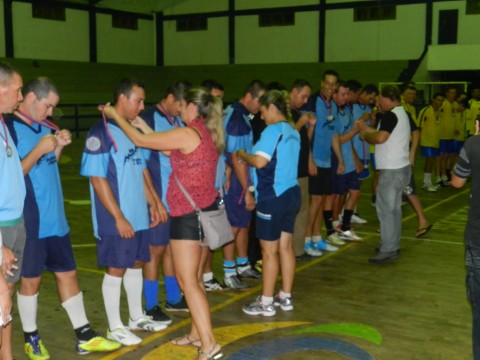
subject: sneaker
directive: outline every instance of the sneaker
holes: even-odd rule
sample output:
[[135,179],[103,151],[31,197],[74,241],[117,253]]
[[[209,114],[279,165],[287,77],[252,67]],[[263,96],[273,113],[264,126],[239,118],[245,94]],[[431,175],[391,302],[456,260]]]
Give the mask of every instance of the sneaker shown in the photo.
[[253,267],[260,273],[262,273],[262,269],[263,265],[262,259],[258,260],[257,261]]
[[351,218],[351,223],[362,224],[366,224],[367,222],[368,221],[360,217],[358,213],[354,213]]
[[146,315],[143,315],[138,318],[134,320],[130,319],[129,320],[129,324],[128,326],[130,330],[141,330],[153,332],[157,332],[163,330],[167,328],[167,325],[161,323],[156,321],[152,320],[152,318]]
[[24,346],[24,350],[29,359],[34,360],[45,360],[50,359],[49,354],[38,334],[37,335],[29,337]]
[[313,241],[308,241],[310,242],[305,243],[304,248],[305,253],[310,256],[314,257],[318,257],[322,256],[323,253],[315,248],[314,243]]
[[323,240],[317,241],[319,242],[314,242],[314,246],[316,250],[334,252],[338,250],[338,247],[332,245],[326,242],[326,241],[322,239]]
[[363,241],[363,239],[354,232],[355,231],[351,229],[349,230],[339,232],[339,237],[342,239],[349,241]]
[[245,289],[249,288],[249,285],[243,282],[237,275],[232,275],[234,276],[226,277],[224,279],[224,283],[226,287],[234,289]]
[[180,311],[189,312],[189,309],[184,296],[182,296],[181,300],[177,303],[174,304],[170,303],[167,301],[165,306],[165,310],[168,311],[174,312],[176,311]]
[[222,285],[217,279],[213,278],[212,279],[208,281],[204,281],[204,284],[206,291],[221,291],[226,289],[226,286]]
[[328,236],[328,242],[333,245],[345,245],[345,241],[341,240],[343,239],[336,234],[338,233],[333,233]]
[[247,278],[252,279],[259,280],[262,278],[262,274],[255,269],[248,265],[249,266],[242,271],[238,271],[239,267],[237,267],[237,273],[240,278]]
[[272,301],[272,303],[268,305],[264,305],[261,301],[261,296],[259,296],[255,301],[249,304],[243,306],[242,311],[243,309],[243,312],[249,315],[274,316],[276,313],[275,307],[274,305]]
[[293,310],[294,306],[293,305],[292,299],[288,297],[283,299],[281,299],[279,295],[275,295],[274,298],[274,306],[280,306],[280,308],[284,311],[289,311]]
[[116,350],[120,348],[121,344],[115,341],[109,340],[99,335],[98,335],[88,340],[77,340],[76,344],[75,349],[78,355],[86,355],[92,352],[108,352]]
[[438,188],[437,187],[432,185],[424,184],[422,188],[424,190],[428,192],[430,192],[434,193],[438,191]]
[[162,311],[159,306],[155,306],[154,308],[145,311],[145,314],[151,318],[153,320],[162,324],[168,325],[172,323],[172,322],[171,318]]
[[121,344],[126,346],[137,345],[141,343],[142,339],[134,334],[126,327],[122,326],[122,327],[117,328],[113,331],[107,330],[107,339],[115,341]]

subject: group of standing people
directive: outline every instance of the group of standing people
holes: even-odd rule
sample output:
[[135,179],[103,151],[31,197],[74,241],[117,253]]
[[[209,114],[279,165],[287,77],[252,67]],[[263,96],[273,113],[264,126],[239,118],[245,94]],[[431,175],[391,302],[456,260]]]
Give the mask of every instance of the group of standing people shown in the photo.
[[[47,120],[59,101],[59,92],[48,78],[35,78],[23,87],[20,74],[7,64],[0,63],[0,113],[7,114],[1,121],[0,133],[4,151],[0,151],[0,168],[12,175],[0,178],[2,193],[0,200],[0,237],[3,241],[2,268],[7,280],[0,276],[0,303],[2,327],[2,358],[12,358],[10,314],[15,283],[19,281],[17,301],[25,339],[25,351],[30,359],[49,359],[49,354],[41,339],[36,322],[39,289],[43,270],[55,273],[61,302],[75,329],[77,354],[114,350],[123,345],[137,345],[143,340],[130,330],[161,331],[173,321],[160,308],[158,278],[161,263],[166,290],[166,310],[191,312],[192,324],[188,334],[172,340],[173,345],[198,347],[197,359],[220,359],[224,354],[213,333],[206,290],[247,289],[246,278],[262,280],[262,292],[254,301],[243,306],[243,312],[250,315],[273,316],[277,310],[290,311],[294,308],[292,297],[296,259],[300,255],[321,256],[323,251],[335,251],[347,241],[363,241],[350,225],[355,218],[362,177],[372,161],[377,175],[375,204],[380,222],[381,241],[370,263],[380,263],[399,257],[402,196],[411,181],[415,148],[409,144],[418,128],[398,87],[386,86],[379,91],[372,83],[362,87],[355,79],[343,83],[335,71],[327,70],[323,75],[318,93],[312,95],[312,87],[306,80],[296,79],[289,91],[254,80],[245,89],[240,99],[223,110],[223,86],[215,81],[204,81],[205,87],[193,87],[187,80],[171,84],[160,102],[145,110],[145,86],[135,78],[123,78],[114,90],[114,103],[101,106],[102,118],[88,133],[82,158],[81,175],[89,178],[94,233],[97,243],[98,266],[105,268],[102,292],[108,323],[106,338],[95,332],[88,321],[78,281],[64,208],[58,166],[63,149],[71,143],[71,134]],[[188,199],[187,193],[199,209],[209,211],[225,205],[235,240],[223,247],[224,284],[216,280],[212,271],[213,252],[199,245],[204,237],[197,210]],[[253,219],[261,250],[262,273],[254,267],[248,256],[249,230]],[[127,296],[129,319],[126,327],[119,314],[122,282]],[[264,123],[255,143],[251,120],[256,114]],[[421,127],[428,128],[430,112],[427,108],[419,117]],[[425,235],[429,224],[419,214],[419,228]],[[431,105],[434,112],[439,109],[436,94]],[[274,291],[279,273],[282,277],[280,290]],[[326,236],[322,238],[322,223],[326,223]],[[468,174],[457,166],[457,176]],[[369,153],[372,144],[375,156]]]

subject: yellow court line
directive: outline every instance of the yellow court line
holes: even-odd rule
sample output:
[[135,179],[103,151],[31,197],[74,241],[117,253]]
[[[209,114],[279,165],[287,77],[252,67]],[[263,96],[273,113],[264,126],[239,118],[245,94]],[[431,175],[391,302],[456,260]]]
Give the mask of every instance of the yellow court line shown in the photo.
[[[191,323],[191,318],[183,320],[176,324],[168,327],[165,331],[153,334],[143,339],[142,343],[137,346],[123,347],[120,349],[101,358],[101,360],[114,360],[141,347],[167,335]],[[214,313],[255,293],[262,289],[262,285],[260,284],[250,289],[242,292],[221,303],[214,306],[210,309],[210,313]],[[296,268],[295,272],[298,273],[327,260],[336,255],[354,246],[357,242],[351,242],[334,252],[330,252],[316,259],[311,260],[307,263],[301,265]],[[466,189],[441,201],[423,210],[426,211],[433,209],[438,206],[464,194],[471,189]],[[402,223],[416,216],[416,213],[403,218]],[[374,236],[380,235],[375,233],[371,233],[363,239],[367,240]]]

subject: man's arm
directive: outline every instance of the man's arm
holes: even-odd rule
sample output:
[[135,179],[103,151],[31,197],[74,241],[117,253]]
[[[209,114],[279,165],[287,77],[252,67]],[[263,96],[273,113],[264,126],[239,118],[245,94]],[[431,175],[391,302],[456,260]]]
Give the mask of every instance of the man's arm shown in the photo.
[[57,144],[57,140],[55,136],[51,134],[48,134],[41,138],[37,144],[21,161],[22,170],[24,175],[27,175],[29,172],[42,156],[55,150]]
[[[147,201],[149,205],[150,216],[151,220],[150,227],[152,228],[158,225],[160,222],[165,223],[168,219],[168,215],[164,206],[155,188],[149,171],[145,168],[143,172],[144,184],[144,189]],[[163,212],[160,211],[162,207]]]
[[125,239],[131,238],[134,236],[134,232],[133,228],[129,222],[124,216],[115,198],[109,183],[106,178],[98,177],[89,177],[96,194],[100,200],[102,204],[115,220],[116,226],[120,236]]

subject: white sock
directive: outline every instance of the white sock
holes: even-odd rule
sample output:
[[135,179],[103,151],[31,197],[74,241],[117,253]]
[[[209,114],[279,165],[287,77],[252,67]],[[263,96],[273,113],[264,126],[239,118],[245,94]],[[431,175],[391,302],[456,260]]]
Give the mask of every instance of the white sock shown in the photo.
[[209,273],[204,273],[203,276],[203,281],[206,282],[207,282],[213,279],[213,272],[207,272]]
[[61,304],[67,313],[74,329],[77,329],[89,323],[86,314],[83,299],[83,294],[81,291],[76,295],[71,297]]
[[318,242],[323,240],[321,235],[316,235],[318,236],[313,236],[312,239],[314,242]]
[[37,325],[36,321],[37,317],[38,301],[38,293],[30,296],[21,294],[17,291],[17,303],[19,314],[21,320],[22,326],[24,332],[33,332],[37,330]]
[[102,285],[102,291],[104,302],[106,312],[110,330],[114,330],[120,327],[124,326],[121,320],[120,313],[120,302],[121,288],[122,278],[112,276],[106,273],[105,273]]
[[273,297],[270,297],[264,296],[262,294],[261,299],[261,303],[264,305],[270,305],[273,301]]
[[280,290],[279,295],[280,299],[290,298],[291,297],[291,293],[286,293],[282,291],[284,290]]
[[310,243],[312,241],[312,237],[311,236],[309,237],[305,237],[305,244]]
[[332,220],[332,225],[335,230],[340,224],[340,221],[338,220],[334,220],[333,222]]
[[424,173],[424,183],[426,186],[430,186],[432,185],[431,174],[432,173]]
[[129,315],[132,320],[135,320],[144,315],[142,305],[142,298],[143,280],[142,269],[136,269],[128,268],[125,273],[123,278],[123,282],[127,297],[129,311]]

